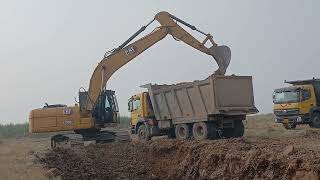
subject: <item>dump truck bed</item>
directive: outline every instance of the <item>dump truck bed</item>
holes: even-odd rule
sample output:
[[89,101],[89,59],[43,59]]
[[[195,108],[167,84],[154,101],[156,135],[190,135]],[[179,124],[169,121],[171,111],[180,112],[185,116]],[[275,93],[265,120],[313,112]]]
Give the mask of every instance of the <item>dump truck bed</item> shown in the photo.
[[204,80],[170,85],[156,85],[148,84],[141,87],[148,88],[150,98],[153,108],[155,116],[157,120],[172,120],[173,124],[202,121],[207,121],[209,115],[239,115],[256,113],[257,109],[254,104],[253,88],[252,83],[252,76],[211,76]]

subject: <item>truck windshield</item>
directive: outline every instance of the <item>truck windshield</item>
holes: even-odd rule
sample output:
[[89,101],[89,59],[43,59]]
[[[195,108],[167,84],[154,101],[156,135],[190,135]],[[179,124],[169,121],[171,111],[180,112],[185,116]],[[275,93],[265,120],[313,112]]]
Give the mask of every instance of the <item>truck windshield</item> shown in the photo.
[[274,92],[273,99],[273,100],[275,104],[288,103],[292,103],[299,102],[300,100],[300,92],[298,91],[284,91],[282,92]]

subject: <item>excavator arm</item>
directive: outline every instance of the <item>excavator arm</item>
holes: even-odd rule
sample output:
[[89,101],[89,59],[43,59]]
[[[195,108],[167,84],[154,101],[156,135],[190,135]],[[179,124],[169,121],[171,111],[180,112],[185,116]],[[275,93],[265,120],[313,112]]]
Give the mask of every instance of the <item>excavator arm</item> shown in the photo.
[[[204,33],[193,26],[181,20],[166,12],[159,12],[151,22],[144,26],[130,38],[117,48],[113,50],[110,54],[106,55],[105,56],[95,69],[90,81],[90,84],[88,93],[88,97],[85,110],[87,111],[92,111],[93,107],[97,101],[101,93],[104,89],[109,78],[120,68],[140,54],[147,49],[156,43],[161,40],[169,34],[173,36],[176,40],[180,40],[184,42],[194,48],[200,51],[209,55],[213,56],[218,64],[219,68],[214,74],[220,75],[224,75],[231,58],[231,53],[230,49],[226,46],[218,46],[213,40],[211,35]],[[157,20],[161,25],[149,34],[138,40],[130,44],[129,43],[137,36],[143,31],[145,30],[147,26],[155,20]],[[202,42],[199,41],[181,27],[177,22],[181,23],[205,35],[206,37],[204,41]],[[212,43],[212,47],[208,48],[204,46],[208,40]],[[178,22],[173,21],[175,20]]]

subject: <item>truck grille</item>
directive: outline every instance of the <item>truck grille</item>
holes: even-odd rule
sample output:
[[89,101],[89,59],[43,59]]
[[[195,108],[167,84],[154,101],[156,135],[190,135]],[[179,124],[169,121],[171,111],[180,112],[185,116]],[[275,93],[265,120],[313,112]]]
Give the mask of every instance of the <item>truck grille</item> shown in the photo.
[[274,110],[274,114],[277,116],[285,116],[294,115],[298,115],[299,113],[299,109],[284,109],[282,110]]

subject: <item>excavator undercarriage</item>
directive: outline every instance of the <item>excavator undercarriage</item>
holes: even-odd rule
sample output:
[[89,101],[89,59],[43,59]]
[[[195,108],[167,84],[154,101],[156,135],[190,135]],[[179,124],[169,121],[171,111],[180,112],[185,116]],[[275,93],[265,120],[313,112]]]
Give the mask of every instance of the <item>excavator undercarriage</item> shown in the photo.
[[[98,144],[117,141],[115,142],[124,141],[126,142],[131,141],[130,135],[128,131],[114,131],[104,130],[98,131],[95,129],[88,129],[92,131],[81,132],[81,137],[75,135],[74,133],[70,134],[58,134],[51,137],[51,148],[61,147],[65,147],[65,146],[69,147],[75,145],[79,145],[94,144],[98,143]],[[75,133],[78,134],[80,133]]]

